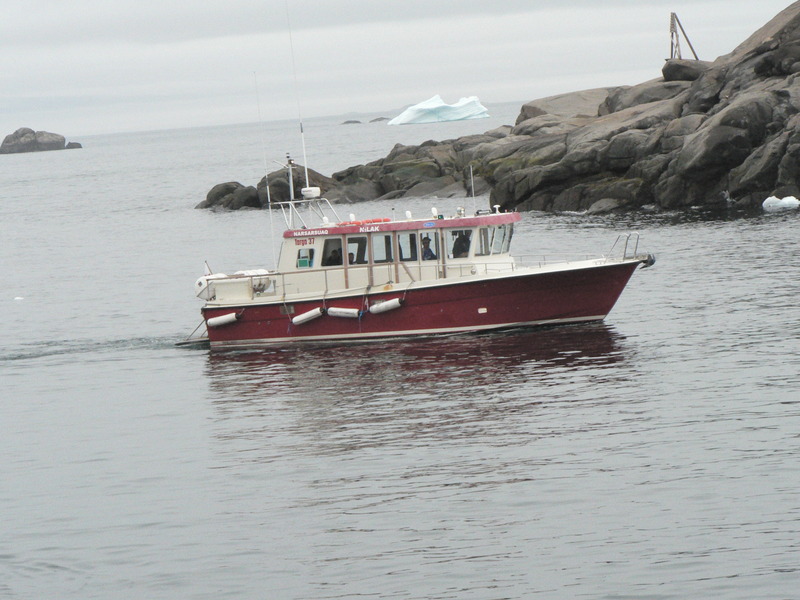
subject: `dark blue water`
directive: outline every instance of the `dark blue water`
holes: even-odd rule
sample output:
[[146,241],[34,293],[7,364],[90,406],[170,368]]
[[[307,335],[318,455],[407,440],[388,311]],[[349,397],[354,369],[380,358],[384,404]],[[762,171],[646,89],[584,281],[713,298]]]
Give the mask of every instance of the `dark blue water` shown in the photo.
[[[265,212],[214,213],[192,209],[214,184],[233,179],[252,185],[263,175],[264,163],[298,147],[294,124],[268,124],[264,129],[248,126],[86,138],[80,151],[0,157],[0,207],[3,326],[0,330],[0,598],[221,598],[574,599],[796,598],[800,559],[800,400],[799,214],[649,214],[619,217],[527,214],[514,237],[517,254],[608,251],[618,232],[639,230],[644,248],[659,255],[656,267],[638,272],[605,323],[508,333],[346,346],[321,346],[222,354],[173,347],[200,322],[192,287],[206,260],[219,271],[271,266],[270,221]],[[392,145],[483,131],[515,117],[513,107],[496,122],[476,121],[422,129],[339,125],[339,119],[306,123],[310,166],[326,173],[385,155]],[[397,210],[429,211],[429,201],[348,206],[364,219]],[[444,213],[465,201],[436,201]]]

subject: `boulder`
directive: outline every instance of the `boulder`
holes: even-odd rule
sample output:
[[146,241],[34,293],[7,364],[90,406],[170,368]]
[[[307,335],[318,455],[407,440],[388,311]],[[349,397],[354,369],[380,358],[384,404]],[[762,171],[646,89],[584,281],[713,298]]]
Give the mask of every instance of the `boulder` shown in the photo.
[[472,136],[441,142],[427,141],[417,146],[396,144],[386,157],[366,165],[357,165],[333,174],[332,179],[339,184],[329,195],[330,199],[337,201],[354,202],[379,198],[386,199],[401,197],[406,195],[419,197],[435,195],[457,196],[466,194],[465,177],[469,177],[469,165],[474,157],[473,149],[485,145],[504,144],[511,127],[501,127],[481,135]]
[[257,189],[253,186],[246,186],[238,189],[233,192],[230,202],[222,207],[231,210],[237,210],[245,208],[262,208]]
[[225,207],[226,204],[230,204],[233,200],[233,193],[245,186],[238,182],[227,182],[214,185],[207,194],[206,199],[202,202],[195,206],[195,208],[206,208]]
[[593,203],[586,211],[589,215],[609,213],[619,209],[624,205],[623,201],[618,198],[603,198]]
[[464,195],[464,188],[462,183],[456,184],[455,178],[450,174],[445,176],[420,182],[406,191],[405,196],[422,198],[423,197],[449,197],[454,194],[456,190],[460,189],[461,195]]
[[619,87],[610,92],[598,109],[598,115],[605,115],[636,106],[673,98],[690,87],[690,83],[686,81],[666,81],[662,79],[656,79],[634,86]]
[[738,127],[722,125],[711,128],[704,128],[689,137],[676,157],[676,170],[684,176],[692,179],[707,178],[714,178],[740,164],[747,158],[753,149],[746,130]]
[[586,116],[590,117],[597,116],[600,104],[604,102],[608,95],[614,88],[596,88],[552,96],[529,102],[522,106],[521,112],[516,121],[516,125],[532,118],[546,114],[565,118]]
[[[762,200],[776,190],[776,183],[780,184],[779,172],[781,159],[787,155],[787,149],[791,136],[791,132],[783,132],[758,148],[752,153],[739,165],[731,170],[728,176],[728,183],[727,188],[732,196],[738,198],[748,197],[754,201]],[[796,175],[788,180],[797,181]]]
[[467,196],[474,197],[488,195],[491,190],[491,186],[489,182],[482,177],[474,177],[470,181],[469,177],[465,178],[465,184]]
[[[271,203],[290,201],[291,195],[287,168],[283,168],[268,174],[259,181],[257,188],[260,206],[265,208]],[[307,187],[318,187],[324,196],[335,184],[333,180],[312,169],[308,168],[308,183],[306,179],[306,171],[304,166],[295,163],[292,167],[292,178],[294,199],[302,199],[302,188]],[[268,198],[266,183],[269,179],[269,196]]]
[[385,194],[383,188],[379,183],[366,179],[350,184],[346,184],[338,185],[326,192],[325,197],[330,201],[336,203],[357,203],[376,199]]
[[422,158],[411,160],[392,162],[385,165],[383,174],[378,181],[386,192],[398,190],[408,190],[423,182],[437,179],[443,175],[440,165],[434,160]]
[[663,81],[670,82],[684,81],[689,82],[694,81],[700,77],[704,72],[711,68],[712,63],[707,61],[680,59],[675,58],[667,60],[662,68]]

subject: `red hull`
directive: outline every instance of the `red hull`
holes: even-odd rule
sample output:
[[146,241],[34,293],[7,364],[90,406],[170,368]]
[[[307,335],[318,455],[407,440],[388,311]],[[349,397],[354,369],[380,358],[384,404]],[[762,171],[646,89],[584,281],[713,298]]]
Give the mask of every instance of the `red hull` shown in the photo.
[[[319,300],[300,302],[289,305],[278,303],[203,308],[204,319],[237,313],[239,317],[236,321],[217,327],[207,327],[212,348],[244,348],[300,341],[351,340],[475,331],[515,327],[601,320],[610,312],[640,261],[628,261],[582,269],[518,275],[481,281],[457,282],[449,281],[440,285],[353,296],[325,301]],[[337,317],[327,314],[302,324],[293,324],[291,318],[320,307],[355,308],[363,312],[359,318]],[[388,312],[373,314],[365,310],[373,303],[401,297],[403,306]]]

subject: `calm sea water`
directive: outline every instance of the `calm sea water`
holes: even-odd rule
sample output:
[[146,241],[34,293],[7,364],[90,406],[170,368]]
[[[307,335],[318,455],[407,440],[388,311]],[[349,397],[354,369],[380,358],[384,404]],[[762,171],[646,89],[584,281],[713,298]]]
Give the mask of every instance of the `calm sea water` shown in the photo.
[[[215,183],[231,180],[253,185],[286,151],[301,156],[294,123],[85,137],[83,150],[0,157],[0,264],[2,272],[0,347],[0,598],[517,599],[800,598],[800,402],[799,213],[730,215],[697,213],[608,217],[526,214],[515,236],[516,253],[603,252],[621,231],[638,230],[645,249],[658,255],[656,267],[638,272],[605,323],[510,333],[359,345],[221,354],[175,348],[201,318],[192,286],[205,260],[220,271],[271,266],[270,219],[265,212],[214,213],[192,209]],[[518,106],[506,106],[491,120],[396,128],[378,124],[344,126],[336,119],[306,121],[310,166],[326,173],[384,156],[395,142],[413,143],[481,132],[514,119]],[[345,207],[364,218],[397,210],[429,211],[429,201],[411,201]],[[465,201],[445,200],[437,207],[446,213]]]

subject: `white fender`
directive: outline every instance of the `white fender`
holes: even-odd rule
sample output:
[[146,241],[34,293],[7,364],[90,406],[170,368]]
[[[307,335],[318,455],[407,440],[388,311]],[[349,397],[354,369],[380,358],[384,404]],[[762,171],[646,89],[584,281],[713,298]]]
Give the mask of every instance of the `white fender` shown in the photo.
[[800,200],[793,196],[789,196],[778,199],[776,196],[771,196],[764,201],[763,200],[762,207],[764,211],[776,211],[790,209],[797,209],[800,205]]
[[210,318],[206,321],[207,326],[213,327],[217,327],[226,325],[234,322],[238,320],[240,316],[235,312],[222,315],[216,317]]
[[306,312],[300,314],[292,318],[292,323],[296,325],[302,324],[310,321],[319,317],[325,313],[324,308],[318,307],[313,309]]
[[401,298],[394,298],[392,299],[376,303],[370,306],[369,311],[372,314],[377,314],[389,311],[400,307],[403,302]]
[[336,317],[353,318],[358,318],[360,314],[360,310],[353,308],[328,307],[326,311],[328,315]]

